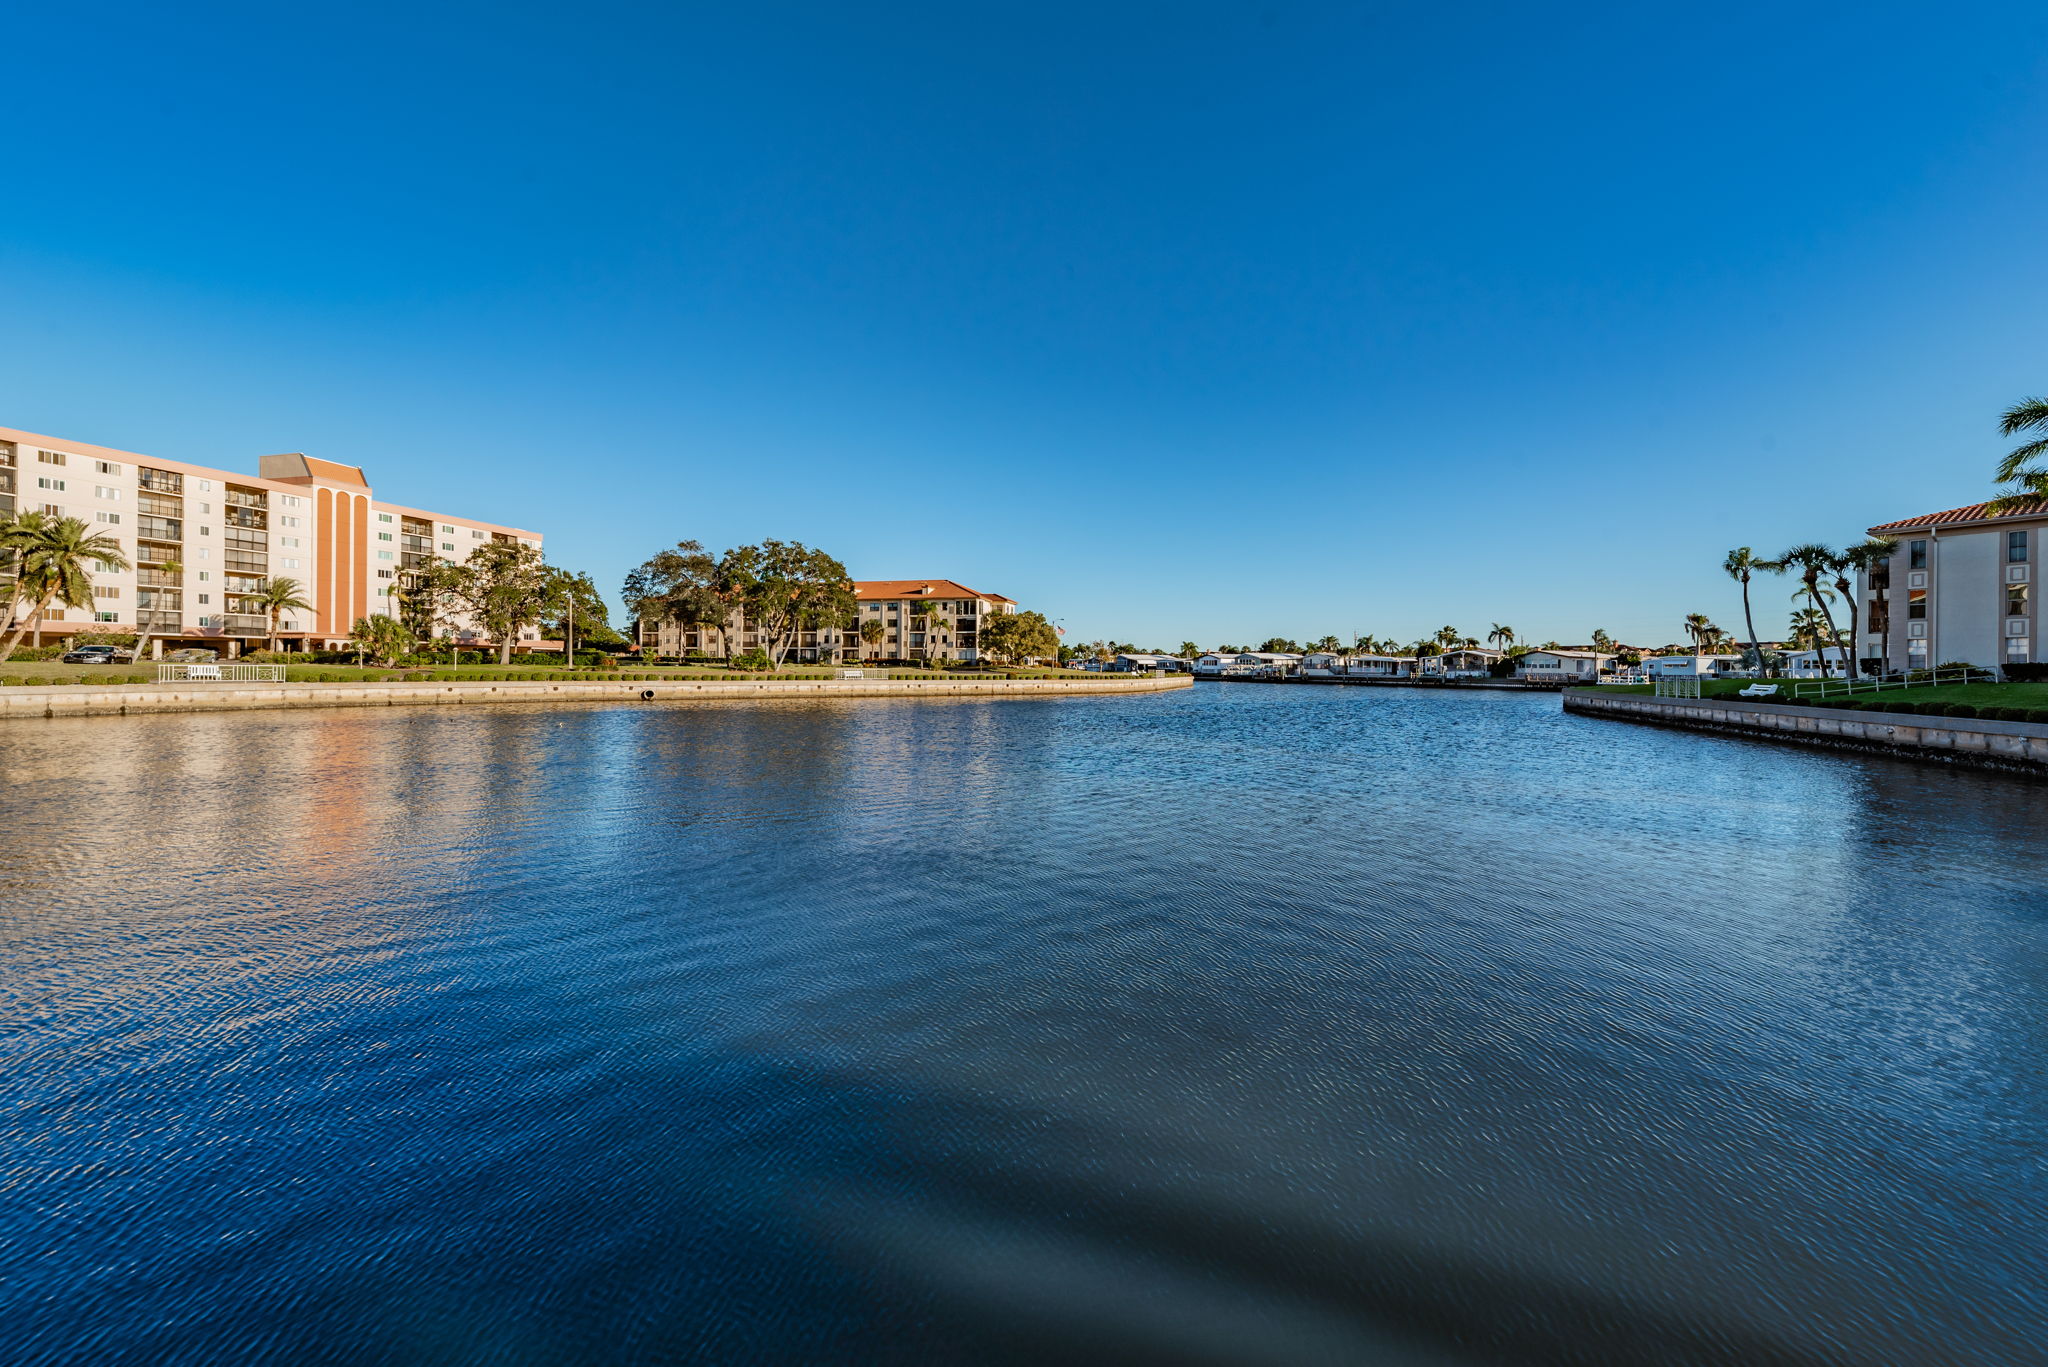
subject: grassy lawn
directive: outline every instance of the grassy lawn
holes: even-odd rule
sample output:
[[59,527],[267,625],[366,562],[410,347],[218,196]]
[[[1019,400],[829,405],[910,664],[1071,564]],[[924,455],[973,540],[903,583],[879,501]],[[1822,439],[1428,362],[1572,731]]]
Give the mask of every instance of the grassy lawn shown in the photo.
[[[750,674],[703,666],[638,666],[628,663],[615,670],[567,670],[559,667],[478,665],[402,668],[359,668],[347,665],[288,665],[287,680],[297,682],[420,681],[670,681],[704,679],[828,679],[834,677],[834,666],[791,667],[769,674]],[[0,665],[0,685],[105,684],[155,681],[156,664],[80,665],[48,661],[13,661]],[[990,668],[985,674],[936,670],[864,670],[871,677],[930,682],[979,677],[1033,678],[1054,677],[1085,679],[1099,677],[1074,671],[1022,668]]]
[[[1934,706],[1965,705],[1977,708],[2008,708],[2041,711],[2045,716],[2026,720],[2048,720],[2048,682],[1980,683],[1889,688],[1878,691],[1859,691],[1847,696],[1863,710],[1893,710],[1902,703],[1918,709]],[[1702,681],[1702,697],[1730,696],[1751,685],[1750,681]],[[1654,685],[1609,686],[1583,690],[1596,693],[1653,694]],[[1763,700],[1820,706],[1820,700],[1794,698],[1788,685],[1780,698]],[[1838,694],[1826,700],[1826,705],[1838,707],[1843,695]]]

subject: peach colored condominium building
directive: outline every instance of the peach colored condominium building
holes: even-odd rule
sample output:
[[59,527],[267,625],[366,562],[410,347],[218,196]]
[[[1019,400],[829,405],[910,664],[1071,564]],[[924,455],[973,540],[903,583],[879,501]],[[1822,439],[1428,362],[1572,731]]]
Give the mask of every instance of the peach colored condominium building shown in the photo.
[[[790,655],[800,662],[883,660],[976,660],[979,624],[992,615],[1017,611],[1017,604],[1004,596],[980,592],[948,579],[854,581],[856,620],[850,628],[800,632]],[[735,613],[723,629],[689,629],[672,622],[641,622],[637,631],[642,648],[663,656],[686,656],[693,651],[730,656],[765,644],[752,626]],[[874,623],[872,644],[863,637],[861,627]]]
[[[311,610],[284,613],[279,636],[289,648],[325,648],[342,644],[358,617],[398,614],[391,592],[406,571],[437,560],[461,562],[478,546],[501,540],[540,546],[541,534],[458,515],[429,512],[377,500],[361,468],[294,453],[262,456],[255,476],[0,427],[0,513],[36,510],[76,518],[116,540],[132,563],[127,571],[94,572],[92,609],[54,607],[43,619],[41,638],[56,639],[87,629],[129,633],[153,610],[153,631],[178,643],[207,644],[231,654],[264,645],[272,624],[252,600],[275,578],[292,578]],[[482,637],[458,622],[456,636],[481,642]]]

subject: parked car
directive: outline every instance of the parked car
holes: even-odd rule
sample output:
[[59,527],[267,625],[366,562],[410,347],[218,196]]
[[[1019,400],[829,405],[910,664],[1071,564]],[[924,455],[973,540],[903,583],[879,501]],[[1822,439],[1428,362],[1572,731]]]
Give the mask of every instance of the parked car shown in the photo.
[[215,663],[219,658],[218,652],[197,648],[183,648],[166,653],[163,657],[164,662],[179,663]]
[[62,663],[99,664],[127,663],[133,659],[133,652],[110,645],[87,645],[76,648],[60,657]]

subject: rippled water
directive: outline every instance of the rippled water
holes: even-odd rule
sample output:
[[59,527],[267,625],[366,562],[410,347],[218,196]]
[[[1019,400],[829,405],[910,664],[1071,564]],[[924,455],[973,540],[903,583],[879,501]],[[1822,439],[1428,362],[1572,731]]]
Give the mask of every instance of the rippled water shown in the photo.
[[10,1364],[471,1363],[2037,1363],[2043,1361],[2048,1014],[2042,790],[2024,781],[1561,716],[1555,697],[1205,685],[1188,692],[1115,700],[343,711],[14,723],[0,731],[0,1360]]

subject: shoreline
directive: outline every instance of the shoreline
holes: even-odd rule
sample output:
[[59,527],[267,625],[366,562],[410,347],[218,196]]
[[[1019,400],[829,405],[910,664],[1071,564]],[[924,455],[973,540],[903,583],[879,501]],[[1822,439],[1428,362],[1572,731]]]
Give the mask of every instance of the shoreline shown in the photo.
[[1940,763],[2048,778],[2048,724],[1865,711],[1848,712],[1769,702],[1621,695],[1566,691],[1562,699],[1563,711],[1585,716],[1862,753],[1926,763]]
[[1157,677],[930,680],[696,680],[688,681],[291,683],[269,684],[214,683],[12,686],[0,690],[0,720],[272,709],[532,703],[644,703],[813,698],[925,698],[1122,696],[1191,687],[1188,676]]

